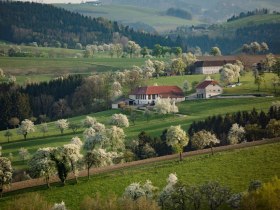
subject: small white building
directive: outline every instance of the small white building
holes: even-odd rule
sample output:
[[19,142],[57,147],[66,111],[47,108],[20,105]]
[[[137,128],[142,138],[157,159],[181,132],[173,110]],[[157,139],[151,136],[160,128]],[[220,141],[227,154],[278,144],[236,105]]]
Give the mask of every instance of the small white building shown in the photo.
[[217,81],[210,79],[212,78],[208,78],[204,80],[204,81],[197,85],[196,90],[196,94],[197,98],[201,99],[205,98],[209,98],[214,96],[219,95],[223,93],[223,89],[219,84]]
[[225,64],[229,63],[233,64],[236,63],[236,60],[207,60],[205,61],[198,61],[194,63],[195,70],[195,74],[217,74]]
[[143,104],[144,105],[150,104],[154,104],[156,100],[158,97],[163,98],[170,98],[170,99],[175,101],[176,102],[180,102],[185,100],[185,97],[183,92],[182,89],[177,86],[146,86],[144,87],[139,87],[130,94],[129,97],[133,104],[139,105]]

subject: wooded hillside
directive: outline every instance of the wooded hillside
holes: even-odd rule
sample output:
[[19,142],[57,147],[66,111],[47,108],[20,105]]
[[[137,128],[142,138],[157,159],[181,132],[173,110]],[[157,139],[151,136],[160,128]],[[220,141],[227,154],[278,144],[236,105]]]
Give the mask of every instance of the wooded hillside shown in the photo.
[[58,47],[62,46],[71,48],[75,47],[77,43],[81,43],[84,46],[88,44],[99,43],[107,43],[112,42],[114,33],[118,33],[122,36],[125,36],[143,46],[151,47],[158,43],[164,45],[173,45],[173,42],[168,38],[141,32],[137,32],[130,28],[120,25],[116,22],[113,22],[103,18],[92,18],[81,15],[77,13],[70,12],[63,9],[57,8],[51,5],[25,2],[0,2],[0,39],[16,43],[27,43],[36,42],[41,45]]

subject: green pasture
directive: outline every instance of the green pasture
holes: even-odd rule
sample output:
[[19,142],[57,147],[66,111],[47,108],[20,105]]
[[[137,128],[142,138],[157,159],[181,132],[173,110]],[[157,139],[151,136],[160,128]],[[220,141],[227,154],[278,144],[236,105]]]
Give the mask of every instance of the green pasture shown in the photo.
[[196,25],[202,23],[202,22],[195,19],[193,20],[188,20],[170,16],[166,16],[163,11],[158,10],[153,8],[143,8],[134,6],[122,5],[107,5],[95,6],[87,4],[55,4],[55,6],[61,7],[67,10],[80,13],[86,16],[95,17],[103,17],[112,20],[120,22],[126,25],[133,23],[143,23],[152,27],[157,31],[160,32],[168,31],[174,29],[179,26],[186,25]]
[[[246,110],[249,111],[255,107],[258,111],[262,110],[267,111],[273,101],[280,100],[277,98],[250,98],[244,99],[216,99],[204,100],[186,101],[178,104],[180,114],[175,116],[171,115],[164,117],[153,114],[148,123],[140,110],[137,113],[137,117],[134,125],[130,121],[130,127],[124,129],[127,141],[138,138],[136,137],[142,130],[153,136],[160,136],[163,130],[172,125],[181,125],[186,131],[194,120],[195,121],[204,119],[209,116],[229,113]],[[2,154],[7,157],[12,152],[14,157],[13,161],[16,168],[20,168],[25,167],[25,163],[19,160],[18,151],[21,147],[27,148],[32,155],[38,148],[53,146],[59,146],[69,142],[73,136],[78,136],[83,138],[82,134],[85,128],[80,128],[76,134],[69,129],[66,130],[62,136],[59,130],[55,126],[53,121],[48,124],[49,131],[44,136],[40,131],[40,125],[36,125],[36,132],[28,134],[26,142],[23,140],[23,136],[17,134],[16,129],[10,129],[13,134],[9,144],[4,135],[5,131],[0,131],[0,142],[3,149]],[[112,114],[120,112],[119,110],[112,110],[91,114],[89,115],[95,117],[99,122],[103,123],[107,126],[111,126],[107,123]],[[87,116],[80,116],[78,117],[70,118],[68,122],[73,122],[81,124],[82,120]]]
[[238,19],[233,21],[227,22],[223,24],[221,24],[221,26],[226,28],[227,29],[236,29],[244,27],[248,27],[248,26],[265,24],[270,23],[279,23],[280,21],[280,15],[278,14],[270,14],[266,15],[256,15]]
[[190,185],[198,184],[199,185],[211,180],[220,182],[223,185],[230,187],[234,193],[245,191],[248,189],[249,182],[253,180],[259,180],[263,182],[267,182],[280,173],[280,162],[279,164],[280,155],[279,151],[280,147],[280,143],[274,143],[265,145],[216,153],[213,155],[202,155],[184,158],[182,162],[176,160],[168,161],[163,161],[155,163],[118,170],[97,175],[93,175],[89,181],[84,178],[80,178],[78,185],[70,181],[64,188],[59,184],[53,184],[51,189],[48,189],[44,186],[22,190],[5,194],[0,203],[0,208],[4,209],[8,202],[14,202],[15,196],[36,192],[42,195],[48,201],[52,203],[60,203],[62,200],[70,210],[79,209],[80,204],[85,196],[89,196],[93,197],[97,192],[104,196],[109,196],[111,192],[121,196],[124,191],[125,187],[134,182],[139,182],[144,183],[148,178],[155,186],[159,187],[159,192],[166,184],[166,179],[170,173],[176,173],[179,180]]
[[38,81],[48,80],[55,77],[66,74],[82,74],[89,75],[92,73],[97,73],[113,71],[128,69],[135,65],[139,66],[143,65],[146,59],[140,58],[115,58],[101,57],[97,56],[92,58],[45,58],[23,57],[0,57],[0,66],[4,71],[6,75],[10,74],[16,76],[18,80],[18,82],[22,84],[27,78],[31,78],[33,82],[35,81],[40,82]]
[[35,46],[19,45],[7,43],[0,43],[0,50],[3,50],[6,54],[10,48],[13,47],[20,47],[21,51],[24,52],[39,56],[39,55],[47,57],[53,57],[57,58],[62,57],[69,57],[73,58],[77,56],[79,54],[83,54],[83,50],[75,49],[60,48],[48,47],[44,47],[40,46],[36,47]]
[[[240,77],[240,81],[241,85],[240,86],[232,87],[225,87],[224,90],[224,95],[237,94],[262,93],[273,94],[274,94],[274,89],[272,84],[272,78],[277,77],[275,74],[271,73],[265,73],[264,77],[265,81],[260,87],[260,91],[258,91],[258,87],[254,82],[254,77],[252,73],[253,72],[247,72],[246,74]],[[208,75],[204,75],[200,74],[198,75],[194,75],[174,76],[170,76],[155,78],[148,80],[148,85],[155,85],[153,84],[162,85],[176,85],[182,88],[183,86],[184,81],[186,80],[191,84],[194,82],[200,82],[204,80],[207,76]],[[218,74],[212,74],[214,75],[210,75],[212,79],[214,79],[218,81],[220,80],[220,75]],[[191,93],[196,91],[193,88],[190,92]],[[277,94],[279,91],[279,87],[277,87]]]

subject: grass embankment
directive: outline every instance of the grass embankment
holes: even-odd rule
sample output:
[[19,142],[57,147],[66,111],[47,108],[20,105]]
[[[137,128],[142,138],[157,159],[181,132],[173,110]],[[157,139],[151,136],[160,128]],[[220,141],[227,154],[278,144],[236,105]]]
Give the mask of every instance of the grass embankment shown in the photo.
[[[160,136],[163,130],[172,125],[180,125],[186,130],[194,120],[201,120],[213,115],[230,113],[238,111],[251,110],[255,107],[258,111],[262,110],[267,111],[273,101],[275,101],[279,98],[251,98],[245,99],[216,99],[206,100],[188,101],[178,104],[181,116],[169,116],[164,118],[156,115],[152,116],[148,123],[140,111],[136,120],[136,124],[124,129],[128,140],[135,139],[140,132],[144,131],[153,136]],[[54,122],[48,123],[49,131],[44,138],[43,135],[40,131],[40,125],[36,125],[36,132],[28,134],[27,141],[23,141],[23,136],[17,134],[15,129],[11,130],[13,134],[11,142],[7,144],[7,140],[4,136],[4,131],[0,131],[0,141],[3,148],[3,155],[6,156],[13,152],[14,158],[13,163],[16,168],[20,168],[24,167],[24,163],[18,159],[18,150],[22,147],[28,149],[30,153],[34,153],[40,147],[58,146],[69,142],[72,137],[77,136],[82,137],[83,128],[79,129],[78,134],[73,134],[72,130],[66,130],[62,136],[59,130],[55,127]],[[111,115],[118,112],[118,110],[112,110],[93,114],[90,115],[97,118],[97,120],[108,125],[108,120]],[[71,122],[81,123],[85,116],[73,117],[75,118],[67,119]]]
[[84,178],[80,179],[79,184],[67,184],[64,188],[58,184],[54,185],[50,190],[44,186],[23,190],[15,192],[7,193],[0,204],[3,209],[8,202],[13,200],[15,195],[24,194],[35,191],[39,193],[52,203],[64,201],[69,209],[78,209],[80,204],[85,196],[94,196],[98,191],[102,196],[106,196],[111,192],[115,193],[119,196],[121,196],[126,186],[133,182],[143,182],[148,179],[161,190],[166,183],[166,179],[169,173],[176,173],[179,179],[184,182],[191,185],[198,184],[211,180],[219,181],[222,184],[230,187],[233,192],[237,192],[246,191],[250,180],[259,180],[263,182],[269,181],[272,177],[280,174],[280,153],[278,152],[280,148],[280,143],[276,143],[266,145],[215,153],[214,156],[210,155],[203,155],[185,158],[183,162],[175,161],[164,161],[146,165],[129,168],[92,176],[89,182]]

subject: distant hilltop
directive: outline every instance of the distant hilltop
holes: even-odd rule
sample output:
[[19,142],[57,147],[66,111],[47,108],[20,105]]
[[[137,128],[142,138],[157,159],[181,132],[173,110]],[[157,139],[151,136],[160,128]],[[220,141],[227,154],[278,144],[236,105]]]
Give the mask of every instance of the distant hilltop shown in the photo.
[[98,0],[92,0],[90,1],[84,1],[86,2],[83,1],[80,3],[84,4],[88,4],[98,6],[102,5],[102,2]]

